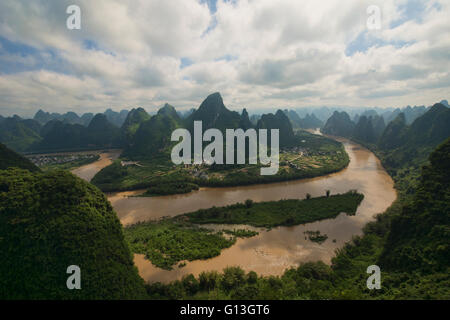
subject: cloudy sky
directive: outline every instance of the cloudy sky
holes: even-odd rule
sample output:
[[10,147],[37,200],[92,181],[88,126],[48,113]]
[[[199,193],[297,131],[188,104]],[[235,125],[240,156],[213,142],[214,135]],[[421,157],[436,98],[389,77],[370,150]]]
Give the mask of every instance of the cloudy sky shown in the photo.
[[[0,5],[0,114],[31,116],[40,108],[49,111],[103,112],[106,108],[119,109],[141,106],[151,111],[168,101],[179,109],[197,107],[209,93],[220,91],[227,106],[234,109],[249,108],[319,106],[381,106],[430,105],[450,96],[450,0],[369,0],[154,0],[1,0]],[[66,28],[67,8],[71,3],[81,7],[81,30],[70,30]],[[381,10],[381,30],[369,30],[367,7],[377,5]]]

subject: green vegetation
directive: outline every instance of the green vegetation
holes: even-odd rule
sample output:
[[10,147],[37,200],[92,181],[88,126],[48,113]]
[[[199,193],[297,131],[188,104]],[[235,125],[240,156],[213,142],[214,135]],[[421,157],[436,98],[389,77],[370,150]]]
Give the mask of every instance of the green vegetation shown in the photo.
[[227,129],[238,128],[241,121],[241,117],[238,112],[232,111],[227,109],[224,104],[220,93],[216,92],[208,96],[201,104],[198,109],[193,112],[184,122],[187,129],[192,133],[193,129],[194,121],[202,121],[202,125],[204,130],[211,128],[216,128],[223,132]]
[[32,145],[39,142],[42,138],[40,137],[39,133],[41,129],[41,125],[36,121],[30,119],[24,120],[17,116],[6,118],[0,122],[0,142],[4,144],[10,148],[16,151],[21,152],[25,151]]
[[24,157],[11,150],[2,144],[0,142],[0,170],[9,169],[7,168],[14,167],[24,169],[32,171],[39,171],[39,168],[30,161]]
[[257,124],[255,129],[269,129],[267,130],[275,129],[279,129],[279,138],[280,136],[279,144],[281,148],[285,147],[289,147],[295,145],[297,141],[296,141],[291,123],[289,119],[283,111],[279,110],[274,114],[271,113],[262,115]]
[[108,109],[102,114],[93,115],[92,113],[86,113],[79,117],[75,112],[68,112],[64,114],[54,113],[50,113],[40,110],[35,114],[34,119],[23,119],[16,115],[6,118],[0,117],[0,141],[12,149],[19,152],[41,152],[39,153],[61,151],[92,150],[100,148],[120,147],[125,143],[121,136],[119,128],[127,117],[128,111],[123,110],[119,113]]
[[300,131],[295,136],[297,143],[294,147],[286,148],[281,151],[279,172],[275,175],[269,176],[260,176],[260,165],[206,165],[176,166],[171,163],[168,155],[163,153],[150,159],[139,160],[141,166],[132,166],[124,167],[120,165],[120,159],[103,169],[92,179],[92,183],[105,192],[132,190],[145,188],[149,189],[146,195],[158,195],[183,193],[198,189],[198,187],[220,187],[246,185],[261,183],[267,183],[314,177],[339,171],[348,165],[349,159],[342,144],[326,137],[311,134],[305,131]]
[[202,209],[185,215],[191,223],[202,224],[242,224],[260,227],[290,226],[307,223],[324,219],[334,218],[342,212],[349,214],[355,214],[357,208],[364,196],[354,191],[343,194],[333,195],[329,197],[323,197],[313,198],[306,200],[285,200],[254,203],[250,208],[245,204],[239,203],[223,207],[215,207],[207,209]]
[[255,236],[259,234],[259,232],[251,230],[245,229],[236,229],[230,230],[226,229],[222,231],[225,233],[236,237],[245,238],[249,238]]
[[128,114],[126,119],[121,128],[121,134],[123,139],[129,148],[133,140],[135,134],[142,122],[146,121],[150,119],[150,115],[142,108],[136,108],[138,109],[133,108]]
[[181,261],[186,260],[190,261],[200,259],[208,259],[219,255],[221,250],[229,247],[234,244],[235,238],[229,239],[225,238],[219,233],[215,233],[210,230],[196,226],[179,219],[165,219],[160,221],[154,221],[135,224],[125,228],[125,238],[129,244],[134,253],[144,254],[154,265],[163,269],[171,270],[173,265]]
[[118,147],[121,144],[120,129],[109,122],[104,114],[96,114],[87,127],[80,124],[73,124],[62,122],[58,120],[52,120],[46,123],[42,128],[40,132],[42,139],[39,143],[36,143],[29,147],[30,150],[43,152],[52,151],[71,151],[83,149],[104,148]]
[[[133,299],[145,297],[144,283],[134,266],[131,253],[123,235],[120,222],[104,194],[96,188],[66,171],[54,171],[43,173],[17,169],[0,170],[0,250],[2,257],[0,268],[0,299]],[[67,290],[66,283],[68,276],[66,270],[70,265],[77,265],[81,268],[82,290]]]
[[319,230],[315,231],[306,231],[303,233],[307,235],[309,240],[317,243],[321,244],[327,240],[328,238],[328,236],[326,234],[322,235]]
[[[186,260],[207,258],[219,254],[221,249],[231,245],[235,238],[228,239],[219,232],[213,232],[192,224],[197,219],[196,223],[242,223],[264,226],[297,224],[309,219],[324,218],[333,210],[335,215],[346,209],[337,209],[337,204],[347,206],[349,213],[353,213],[363,196],[353,192],[342,195],[264,203],[247,202],[225,207],[208,209],[157,222],[139,224],[126,229],[124,237],[121,225],[105,196],[96,188],[65,171],[40,172],[23,159],[0,145],[1,169],[13,166],[27,167],[35,172],[19,169],[0,170],[0,250],[3,254],[0,266],[0,299],[128,299],[145,297],[144,286],[134,266],[126,239],[134,250],[145,254],[153,263],[168,269],[179,262],[178,266],[183,268]],[[424,299],[450,299],[450,249],[448,241],[450,233],[450,166],[449,111],[439,103],[410,125],[403,125],[401,117],[393,126],[388,125],[378,144],[364,142],[378,155],[395,182],[399,198],[389,209],[364,227],[363,236],[358,236],[338,250],[330,266],[320,262],[303,264],[285,271],[282,276],[261,277],[254,272],[247,273],[238,267],[226,267],[222,273],[204,272],[197,277],[190,275],[166,285],[160,283],[146,284],[147,296],[156,299]],[[99,182],[112,187],[151,187],[169,182],[212,183],[209,179],[191,176],[189,169],[167,166],[167,160],[162,157],[148,160],[152,167],[122,167],[116,162],[108,169],[111,177],[104,176]],[[66,289],[67,266],[74,264],[81,266],[83,290],[70,291]],[[380,265],[382,272],[382,290],[367,290],[367,265]],[[243,176],[244,166],[236,166],[229,169],[215,167],[209,168],[211,176],[223,174],[227,183],[253,181],[247,178],[232,180],[226,175]],[[447,138],[444,142],[426,159],[431,150]],[[220,122],[225,125],[229,119],[238,120],[233,116]],[[292,164],[296,159],[283,159]],[[314,233],[313,238],[326,236]],[[352,197],[344,202],[342,197]],[[287,157],[293,156],[286,150]],[[322,208],[328,206],[328,213]],[[294,171],[295,166],[287,165]]]
[[[225,207],[208,209],[164,219],[158,221],[142,222],[126,227],[124,233],[126,239],[134,253],[143,254],[156,266],[170,271],[180,261],[212,258],[219,255],[222,249],[232,246],[238,237],[245,238],[256,236],[259,232],[246,229],[239,229],[215,231],[205,228],[199,227],[198,224],[243,224],[257,226],[271,227],[281,225],[292,225],[310,222],[335,217],[341,212],[346,212],[353,215],[364,196],[353,191],[345,194],[326,197],[315,198],[308,200],[287,200],[268,202],[254,203],[249,199],[243,204],[239,203]],[[231,236],[226,238],[224,234]]]
[[341,112],[335,111],[331,117],[327,121],[321,130],[322,133],[332,135],[334,136],[351,137],[353,133],[355,125],[351,120],[348,114],[344,111]]
[[180,126],[179,121],[163,113],[158,113],[158,114],[141,123],[132,138],[128,143],[129,147],[124,150],[122,156],[134,160],[151,160],[164,156],[167,162],[170,162],[170,154],[171,146],[175,145],[175,143],[171,141],[171,135],[174,130]]
[[[223,187],[267,183],[314,177],[339,171],[348,165],[349,159],[342,144],[331,139],[300,131],[295,134],[289,119],[280,109],[274,114],[263,115],[255,126],[251,123],[247,111],[243,110],[242,114],[227,109],[219,93],[214,93],[206,98],[196,110],[185,119],[181,119],[173,107],[167,104],[154,116],[149,118],[143,109],[135,109],[131,111],[121,130],[125,140],[125,149],[119,161],[100,171],[91,181],[104,192],[132,190],[144,188],[148,189],[147,196],[185,193],[203,186],[212,187]],[[279,129],[281,150],[279,171],[276,175],[264,176],[260,174],[261,165],[174,165],[170,159],[170,150],[177,143],[170,141],[171,133],[178,128],[185,128],[192,132],[194,121],[202,121],[203,131],[213,127],[220,130],[241,128],[272,129]],[[120,166],[120,160],[137,160],[142,165],[124,167]]]
[[[194,278],[190,275],[166,285],[159,283],[147,284],[147,291],[153,299],[321,299],[450,299],[450,253],[448,244],[450,219],[450,137],[431,154],[429,163],[424,160],[433,141],[423,142],[413,139],[410,133],[404,137],[406,141],[404,147],[399,146],[400,150],[372,149],[381,155],[383,164],[393,176],[398,194],[398,199],[384,213],[377,216],[375,221],[366,225],[362,236],[358,236],[338,250],[330,266],[320,262],[311,262],[286,270],[281,277],[262,277],[253,272],[246,273],[238,267],[224,269],[223,273],[213,272],[205,272]],[[382,273],[382,285],[380,290],[368,290],[366,286],[367,267],[374,264],[380,266]],[[441,132],[445,135],[446,128],[437,125],[441,120],[436,118],[421,128],[426,138],[434,135],[429,132]],[[399,157],[394,167],[387,160],[395,154],[413,150],[413,144],[422,149],[416,149],[417,158]]]
[[353,131],[352,135],[352,139],[356,141],[362,141],[368,143],[376,143],[385,129],[385,125],[383,117],[376,115],[368,117],[363,115],[359,119]]
[[198,190],[199,186],[195,184],[186,182],[170,182],[166,183],[159,183],[153,186],[149,187],[145,193],[140,196],[153,196],[166,195],[177,194],[188,193],[194,190]]

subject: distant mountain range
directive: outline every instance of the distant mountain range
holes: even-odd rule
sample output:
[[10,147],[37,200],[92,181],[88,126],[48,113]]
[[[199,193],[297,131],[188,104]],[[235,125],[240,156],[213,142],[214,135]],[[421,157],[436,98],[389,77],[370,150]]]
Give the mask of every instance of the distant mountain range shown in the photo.
[[376,114],[358,117],[357,123],[353,122],[346,112],[335,112],[327,121],[321,131],[326,134],[345,137],[364,143],[374,144],[378,145],[381,149],[391,149],[401,147],[406,143],[421,144],[425,144],[435,146],[450,134],[450,109],[441,103],[437,103],[415,119],[411,124],[408,124],[406,114],[402,112],[397,115],[395,119],[391,121],[386,125],[383,117]]
[[[213,93],[202,102],[198,109],[193,108],[182,113],[177,112],[173,106],[167,104],[152,116],[142,108],[138,108],[116,112],[110,109],[101,114],[86,113],[80,116],[73,112],[68,112],[63,114],[46,112],[40,109],[32,119],[23,119],[17,115],[7,118],[0,116],[0,142],[18,152],[40,152],[95,148],[122,147],[130,157],[146,154],[150,151],[145,145],[149,137],[163,137],[155,132],[158,123],[167,122],[167,127],[160,127],[164,132],[178,127],[183,127],[192,130],[194,121],[202,120],[204,130],[214,127],[223,131],[227,128],[270,128],[274,126],[281,128],[280,146],[290,146],[293,129],[321,128],[324,133],[352,138],[356,140],[371,143],[377,143],[386,127],[403,113],[405,125],[410,125],[430,108],[419,106],[384,110],[379,108],[370,109],[348,108],[349,112],[334,110],[328,107],[315,108],[311,113],[308,108],[284,110],[266,114],[249,114],[245,108],[241,114],[226,108],[219,93]],[[166,150],[169,144],[161,142],[149,143],[155,147],[159,146],[159,151]],[[440,104],[448,107],[448,102],[444,99]],[[385,143],[395,143],[400,137]],[[155,127],[150,129],[152,122]],[[394,129],[398,122],[390,130]]]
[[310,129],[320,128],[323,126],[323,122],[321,120],[316,117],[314,113],[309,114],[306,114],[304,118],[300,118],[300,116],[293,110],[289,110],[285,109],[284,112],[287,116],[292,124],[293,128]]
[[[76,113],[72,112],[68,112],[64,114],[46,112],[40,109],[35,115],[33,119],[37,121],[42,125],[44,125],[50,121],[54,120],[58,120],[70,124],[78,124],[88,126],[90,122],[94,117],[94,113],[84,113],[80,118]],[[128,114],[128,110],[121,110],[120,112],[116,112],[108,108],[104,113],[109,122],[113,124],[118,127],[121,127],[126,118]]]
[[80,118],[75,112],[68,112],[64,114],[50,113],[39,110],[35,115],[33,119],[23,119],[16,115],[8,118],[0,117],[0,141],[15,151],[22,152],[62,150],[67,150],[89,148],[119,146],[123,143],[119,136],[119,128],[124,122],[129,112],[125,110],[118,112],[108,109],[102,114],[85,113]]
[[[206,98],[195,111],[185,118],[181,118],[173,106],[167,104],[157,112],[157,114],[149,118],[141,112],[136,131],[127,141],[127,147],[122,155],[133,159],[137,159],[166,155],[174,143],[170,141],[171,133],[177,128],[187,128],[193,135],[194,121],[202,121],[202,129],[205,131],[210,128],[216,128],[221,130],[224,134],[226,129],[234,129],[241,128],[245,130],[250,128],[261,129],[280,129],[280,147],[290,146],[293,143],[294,133],[290,122],[287,116],[280,110],[273,114],[267,114],[262,116],[255,125],[251,121],[245,108],[240,115],[237,111],[231,111],[225,107],[220,93],[213,93]],[[127,125],[128,120],[124,121]]]

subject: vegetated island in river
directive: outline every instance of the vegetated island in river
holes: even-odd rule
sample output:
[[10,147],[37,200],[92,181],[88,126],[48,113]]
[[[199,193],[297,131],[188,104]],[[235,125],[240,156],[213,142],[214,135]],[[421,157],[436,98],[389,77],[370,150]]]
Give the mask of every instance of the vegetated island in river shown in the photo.
[[285,200],[254,203],[251,199],[244,202],[222,207],[215,207],[208,209],[202,209],[194,212],[163,219],[158,221],[142,222],[129,226],[124,229],[125,238],[130,245],[131,249],[134,253],[143,254],[156,266],[163,269],[170,270],[180,261],[206,259],[220,255],[221,250],[232,246],[235,242],[237,237],[245,237],[254,236],[259,233],[248,230],[234,231],[224,230],[218,232],[199,226],[201,224],[241,224],[269,228],[277,226],[289,226],[307,223],[325,219],[334,218],[343,212],[352,216],[365,196],[353,190],[343,194],[330,195],[302,200]]
[[91,182],[105,192],[124,191],[142,189],[148,189],[142,196],[155,196],[188,193],[201,187],[226,187],[277,182],[315,177],[337,172],[345,168],[349,163],[349,158],[342,143],[329,138],[309,133],[301,130],[295,133],[293,145],[280,149],[279,170],[277,174],[264,176],[260,174],[261,165],[219,165],[215,164],[211,165],[204,164],[196,165],[175,165],[171,162],[169,150],[151,158],[144,158],[137,161],[128,161],[124,158],[118,159],[114,163],[98,172]]

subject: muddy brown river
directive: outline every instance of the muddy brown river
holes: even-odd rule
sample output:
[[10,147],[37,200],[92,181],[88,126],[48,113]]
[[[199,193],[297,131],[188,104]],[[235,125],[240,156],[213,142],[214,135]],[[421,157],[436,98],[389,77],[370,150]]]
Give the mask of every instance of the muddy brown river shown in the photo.
[[[135,262],[141,276],[147,281],[157,281],[166,282],[181,278],[185,274],[192,273],[197,276],[201,271],[212,270],[220,271],[227,266],[239,266],[248,271],[252,270],[262,275],[281,275],[286,268],[298,266],[302,262],[321,260],[329,264],[337,248],[341,247],[355,235],[360,235],[365,224],[374,219],[375,215],[384,211],[397,198],[392,180],[373,153],[355,143],[342,139],[337,139],[343,143],[350,158],[350,165],[340,172],[316,178],[270,184],[224,188],[204,188],[188,194],[146,198],[128,196],[138,194],[142,191],[112,193],[107,196],[124,225],[141,221],[156,219],[166,216],[172,216],[202,208],[226,205],[251,199],[255,201],[264,201],[299,198],[303,200],[308,192],[314,197],[324,195],[327,189],[333,194],[346,192],[351,189],[356,189],[365,196],[355,215],[351,216],[341,213],[337,218],[291,227],[278,227],[270,230],[258,229],[259,235],[251,238],[240,239],[230,248],[223,250],[219,256],[211,259],[188,262],[185,267],[167,271],[156,267],[142,255],[135,255]],[[304,231],[317,231],[329,237],[322,245],[305,239]],[[86,168],[77,172],[92,172]],[[84,167],[92,166],[92,170],[96,163]],[[95,170],[100,170],[97,165]],[[221,226],[210,226],[216,228]]]
[[100,157],[99,160],[87,165],[82,166],[75,169],[70,172],[85,180],[90,181],[95,175],[98,172],[103,168],[111,164],[113,160],[117,159],[122,151],[120,150],[110,150],[107,152],[100,153]]

